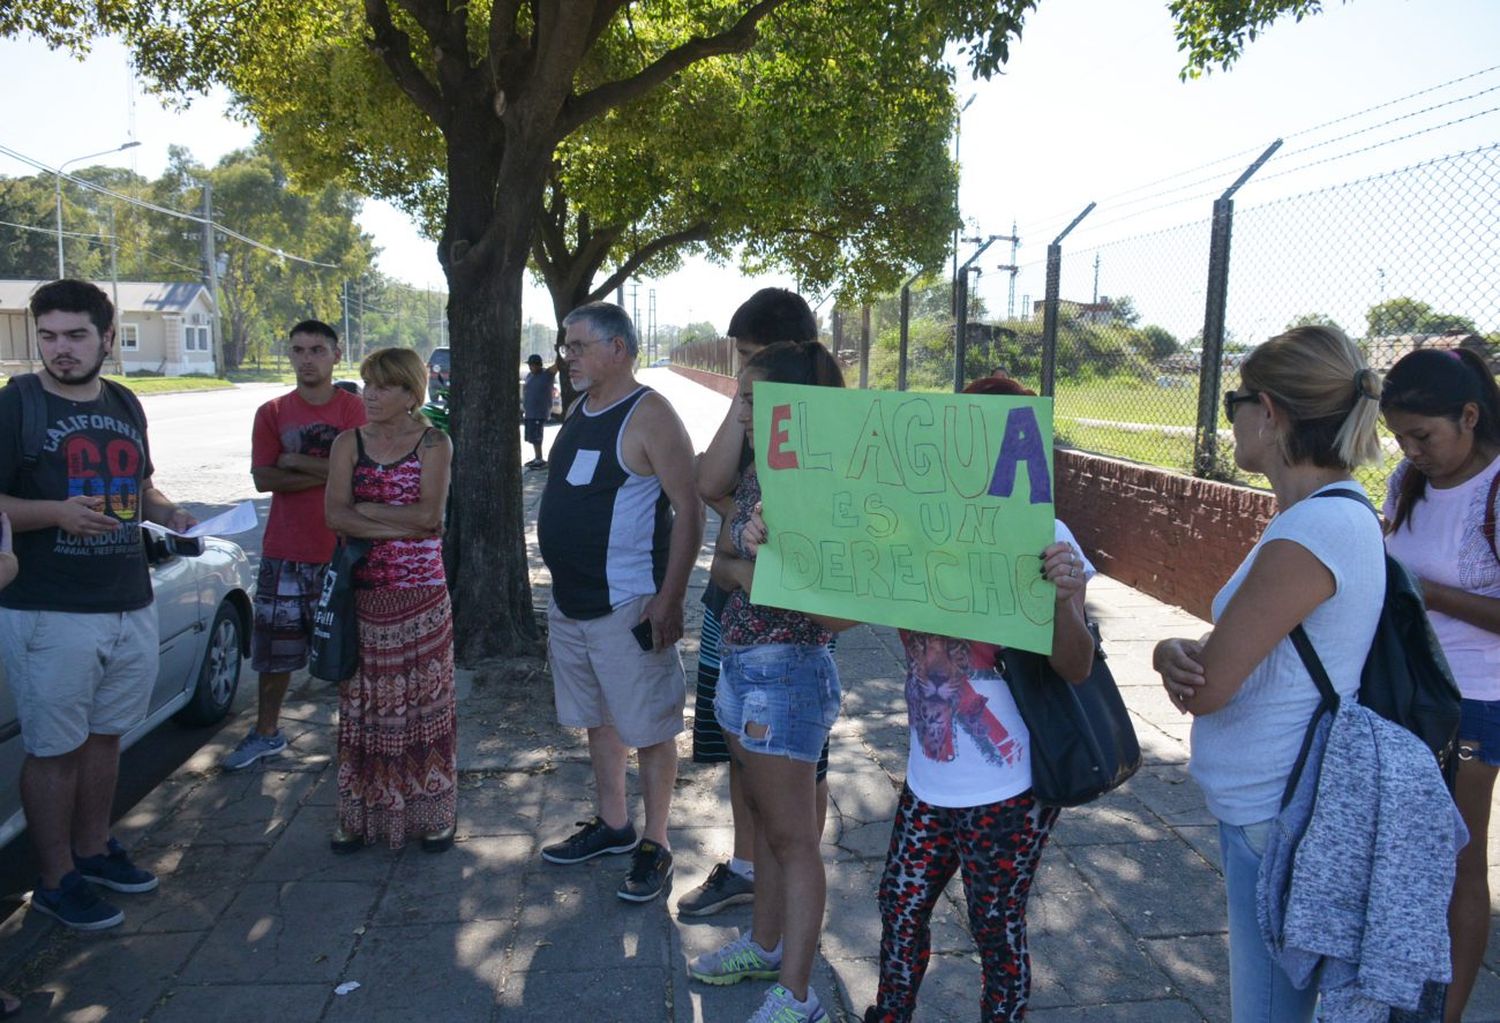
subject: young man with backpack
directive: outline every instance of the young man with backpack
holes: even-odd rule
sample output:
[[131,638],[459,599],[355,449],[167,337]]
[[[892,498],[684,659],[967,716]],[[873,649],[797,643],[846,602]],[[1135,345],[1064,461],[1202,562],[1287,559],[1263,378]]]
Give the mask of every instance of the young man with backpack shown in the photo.
[[109,831],[121,736],[145,718],[158,670],[158,627],[141,528],[143,519],[184,531],[197,521],[154,487],[144,412],[131,391],[98,376],[114,342],[114,307],[102,290],[87,281],[59,280],[40,287],[30,301],[43,372],[15,377],[0,395],[0,509],[13,522],[20,574],[0,596],[0,652],[19,718],[26,755],[21,778],[22,801],[42,871],[30,906],[76,930],[97,930],[120,924],[124,913],[100,898],[90,883],[130,894],[155,889],[157,877],[135,866]]

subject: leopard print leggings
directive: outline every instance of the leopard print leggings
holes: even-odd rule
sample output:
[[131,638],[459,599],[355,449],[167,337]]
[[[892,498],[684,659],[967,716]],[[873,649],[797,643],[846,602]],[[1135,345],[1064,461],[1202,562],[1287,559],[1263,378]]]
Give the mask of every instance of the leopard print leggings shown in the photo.
[[912,1018],[917,992],[926,970],[930,952],[930,914],[950,879],[961,868],[971,931],[981,957],[983,978],[980,1018],[985,1022],[1023,1019],[1031,985],[1025,916],[1026,902],[1039,859],[1059,811],[1036,803],[1028,792],[998,803],[958,810],[927,805],[903,786],[878,897],[882,926],[877,1004],[867,1010],[864,1023],[904,1023]]

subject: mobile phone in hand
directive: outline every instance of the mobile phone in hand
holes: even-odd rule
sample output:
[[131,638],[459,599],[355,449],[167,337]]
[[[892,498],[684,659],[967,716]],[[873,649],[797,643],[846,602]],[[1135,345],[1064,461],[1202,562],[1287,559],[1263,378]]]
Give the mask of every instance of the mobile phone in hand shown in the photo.
[[641,649],[646,652],[654,650],[654,640],[651,621],[647,619],[642,621],[632,628],[631,631]]

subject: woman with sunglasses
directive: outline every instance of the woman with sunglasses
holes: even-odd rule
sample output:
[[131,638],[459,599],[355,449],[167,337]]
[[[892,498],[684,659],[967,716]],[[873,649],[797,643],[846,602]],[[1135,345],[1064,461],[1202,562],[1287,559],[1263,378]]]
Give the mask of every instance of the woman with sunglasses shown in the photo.
[[1453,974],[1444,1011],[1445,1023],[1459,1023],[1484,957],[1491,922],[1486,839],[1500,755],[1500,559],[1495,540],[1495,507],[1500,484],[1500,388],[1484,359],[1471,350],[1424,350],[1414,351],[1397,362],[1388,375],[1381,396],[1381,410],[1405,457],[1391,475],[1386,506],[1387,548],[1420,579],[1431,623],[1463,697],[1455,799],[1472,839],[1460,853],[1449,913]]
[[1269,478],[1279,511],[1213,602],[1214,629],[1200,639],[1175,638],[1157,644],[1153,663],[1178,711],[1193,714],[1190,769],[1219,825],[1221,855],[1227,890],[1232,1018],[1235,1023],[1297,1023],[1313,1019],[1318,984],[1297,990],[1262,942],[1257,921],[1256,881],[1265,842],[1320,696],[1288,635],[1302,624],[1340,696],[1354,694],[1377,625],[1385,584],[1382,534],[1376,516],[1358,501],[1310,499],[1337,488],[1365,494],[1351,476],[1353,467],[1378,459],[1379,380],[1353,344],[1337,329],[1312,326],[1293,329],[1254,349],[1241,368],[1241,388],[1225,395],[1224,408],[1233,430],[1236,465]]

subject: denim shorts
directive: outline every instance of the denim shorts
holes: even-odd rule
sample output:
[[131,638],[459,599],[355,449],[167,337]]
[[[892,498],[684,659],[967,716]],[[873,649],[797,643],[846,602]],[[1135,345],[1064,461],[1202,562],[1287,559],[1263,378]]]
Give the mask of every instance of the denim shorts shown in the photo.
[[1460,759],[1475,759],[1492,766],[1500,766],[1500,701],[1486,701],[1463,699],[1461,703],[1461,719],[1459,729],[1459,739]]
[[725,648],[721,652],[721,671],[714,703],[715,714],[723,731],[735,736],[746,751],[816,763],[840,710],[841,694],[837,670],[826,647],[782,644],[768,644]]

